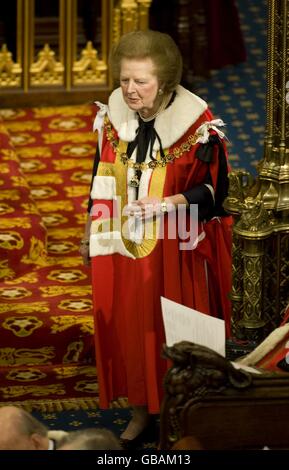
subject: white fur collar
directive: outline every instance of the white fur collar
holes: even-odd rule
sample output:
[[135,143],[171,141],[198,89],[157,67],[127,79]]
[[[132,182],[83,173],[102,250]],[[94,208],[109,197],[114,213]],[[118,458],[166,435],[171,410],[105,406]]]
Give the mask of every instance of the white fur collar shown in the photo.
[[[157,117],[155,121],[155,128],[161,140],[163,148],[168,148],[180,139],[185,133],[204,112],[207,108],[207,103],[197,96],[179,85],[176,90],[176,96],[172,104]],[[120,138],[124,141],[129,142],[134,140],[138,126],[138,118],[136,113],[129,108],[123,100],[121,88],[117,88],[112,93],[109,99],[108,108],[108,116],[114,127],[117,131]],[[156,139],[154,149],[158,151],[159,144]]]

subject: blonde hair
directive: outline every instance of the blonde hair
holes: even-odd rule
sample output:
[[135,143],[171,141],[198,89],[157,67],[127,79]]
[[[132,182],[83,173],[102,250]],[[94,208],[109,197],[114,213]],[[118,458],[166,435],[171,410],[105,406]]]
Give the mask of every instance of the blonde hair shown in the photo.
[[150,58],[155,66],[155,72],[164,92],[171,93],[180,82],[182,74],[182,58],[179,49],[173,39],[167,34],[156,31],[148,30],[143,31],[136,31],[130,32],[122,36],[117,44],[113,48],[110,55],[110,66],[114,80],[119,81],[121,65],[122,59],[141,59]]

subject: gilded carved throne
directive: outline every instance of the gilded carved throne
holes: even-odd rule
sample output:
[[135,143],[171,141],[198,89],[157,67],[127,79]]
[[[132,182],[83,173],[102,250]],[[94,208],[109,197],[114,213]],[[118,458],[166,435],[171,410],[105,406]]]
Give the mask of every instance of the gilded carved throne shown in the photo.
[[111,45],[118,40],[121,34],[136,29],[144,29],[148,26],[149,7],[152,0],[52,0],[45,2],[38,0],[11,0],[1,9],[0,18],[0,97],[2,107],[81,103],[97,99],[106,100],[112,87],[112,81],[108,67],[108,56]]

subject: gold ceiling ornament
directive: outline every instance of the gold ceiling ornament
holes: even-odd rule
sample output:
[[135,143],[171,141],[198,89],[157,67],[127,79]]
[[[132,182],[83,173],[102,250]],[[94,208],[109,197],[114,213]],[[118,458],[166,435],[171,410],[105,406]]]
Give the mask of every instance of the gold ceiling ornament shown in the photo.
[[280,325],[289,300],[289,131],[289,109],[287,97],[287,90],[289,75],[288,51],[289,47],[289,0],[268,0],[268,46],[266,112],[266,126],[264,140],[264,158],[259,162],[257,170],[258,174],[255,180],[248,173],[241,170],[234,171],[229,175],[230,183],[229,195],[224,204],[227,211],[234,215],[235,219],[233,230],[233,270],[231,299],[232,303],[232,324],[233,334],[241,339],[253,339],[259,342],[276,327]]
[[88,41],[86,46],[81,53],[81,57],[79,61],[74,62],[73,67],[73,85],[90,84],[105,84],[107,80],[107,64],[103,61],[99,59],[97,50],[93,46],[91,41]]
[[55,52],[50,48],[49,44],[45,44],[42,50],[39,51],[38,56],[38,60],[31,65],[30,70],[30,79],[31,85],[35,86],[52,85],[64,85],[64,68],[63,64],[55,59]]
[[12,53],[7,49],[7,45],[3,43],[0,53],[0,87],[21,87],[21,79],[22,69],[19,63],[15,63],[12,58]]

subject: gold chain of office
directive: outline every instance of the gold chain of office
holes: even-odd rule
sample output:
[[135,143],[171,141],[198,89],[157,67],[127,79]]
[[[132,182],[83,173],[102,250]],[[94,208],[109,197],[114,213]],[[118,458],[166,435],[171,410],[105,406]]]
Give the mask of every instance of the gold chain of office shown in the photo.
[[142,171],[148,169],[153,169],[157,167],[163,167],[172,162],[176,159],[180,158],[184,153],[189,151],[193,145],[195,145],[199,135],[197,132],[195,134],[188,137],[187,141],[182,144],[178,147],[174,148],[171,153],[167,153],[162,159],[158,160],[153,160],[147,163],[143,162],[141,163],[135,162],[130,159],[126,153],[120,151],[118,147],[119,141],[114,135],[113,129],[111,123],[106,116],[104,121],[107,137],[114,150],[118,155],[122,163],[133,169]]

